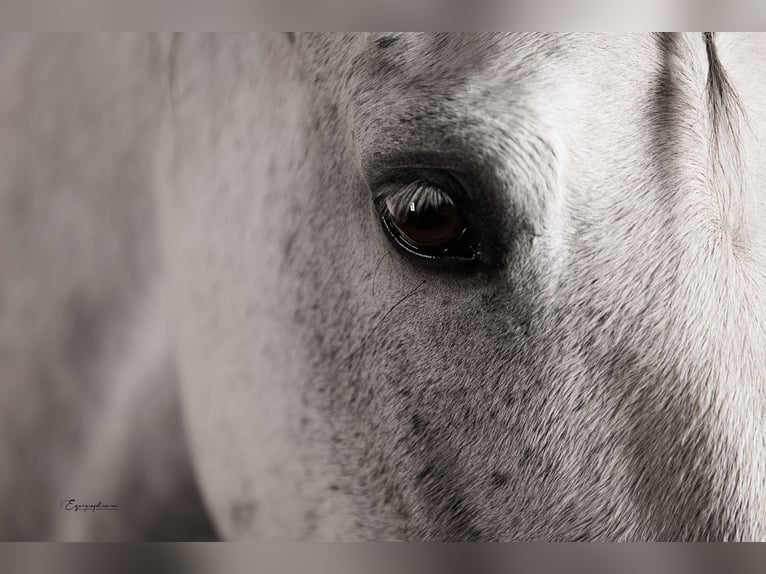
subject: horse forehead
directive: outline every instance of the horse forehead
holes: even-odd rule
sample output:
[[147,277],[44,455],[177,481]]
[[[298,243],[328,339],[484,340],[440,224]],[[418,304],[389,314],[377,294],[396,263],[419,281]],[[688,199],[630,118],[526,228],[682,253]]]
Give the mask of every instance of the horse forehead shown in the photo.
[[522,33],[518,34],[467,33],[461,34],[431,33],[371,33],[334,35],[314,34],[302,39],[301,46],[307,54],[315,73],[326,78],[347,79],[387,79],[401,77],[411,81],[447,82],[458,77],[478,77],[483,73],[491,74],[503,66],[521,69],[532,69],[537,65],[580,44],[582,39],[572,35],[561,35]]
[[367,72],[378,73],[390,73],[398,70],[426,76],[433,74],[445,75],[462,74],[472,75],[483,71],[498,63],[510,64],[523,62],[534,63],[559,52],[567,45],[566,36],[557,36],[545,34],[417,34],[395,34],[369,35],[356,48],[362,51],[355,61],[367,63]]
[[[658,44],[654,36],[646,34],[633,34],[614,36],[599,34],[495,33],[366,33],[362,34],[311,34],[301,39],[300,46],[308,56],[307,61],[316,76],[342,83],[352,83],[375,81],[388,87],[398,81],[423,85],[447,87],[456,81],[463,83],[467,80],[477,83],[502,81],[507,74],[518,80],[533,77],[538,69],[550,63],[569,59],[578,61],[578,65],[588,65],[589,55],[599,53],[598,62],[609,64],[609,59],[644,58],[648,52],[655,52]],[[598,73],[599,69],[590,69],[589,73]]]

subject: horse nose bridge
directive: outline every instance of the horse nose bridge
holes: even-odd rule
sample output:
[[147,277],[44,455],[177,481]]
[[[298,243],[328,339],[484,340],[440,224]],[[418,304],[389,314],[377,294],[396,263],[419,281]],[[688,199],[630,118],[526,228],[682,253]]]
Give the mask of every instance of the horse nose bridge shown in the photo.
[[[617,403],[635,406],[613,420],[629,420],[628,429],[640,447],[626,459],[634,471],[655,481],[643,500],[659,529],[666,518],[669,524],[688,523],[709,533],[712,538],[759,538],[766,533],[766,439],[762,419],[766,408],[766,289],[762,269],[750,253],[738,253],[725,240],[691,218],[679,217],[656,239],[648,230],[658,228],[650,221],[636,233],[645,233],[637,243],[615,242],[600,250],[598,264],[593,263],[593,251],[576,266],[566,266],[569,296],[560,285],[555,293],[566,301],[549,323],[561,325],[560,341],[572,341],[573,353],[588,374],[604,373],[603,384],[594,388]],[[678,513],[653,510],[655,505],[685,500],[694,484],[699,500],[704,489],[707,502],[687,502],[711,519],[710,526],[695,523],[700,518],[691,512],[680,518]],[[615,252],[633,253],[632,245],[654,245],[666,250],[647,250],[632,257],[616,257]],[[651,267],[641,255],[648,253],[665,253],[667,258],[651,257]],[[573,283],[580,286],[578,296],[571,295]],[[666,488],[669,494],[651,493]]]
[[758,538],[766,533],[766,435],[762,422],[766,406],[766,355],[763,351],[766,346],[766,287],[762,268],[749,251],[740,251],[721,234],[691,249],[684,267],[678,271],[680,288],[674,303],[672,329],[662,356],[676,364],[679,372],[686,373],[682,386],[684,396],[698,404],[696,415],[709,427],[708,441],[718,456],[706,471],[717,495],[717,511],[731,515],[728,535],[737,538]]

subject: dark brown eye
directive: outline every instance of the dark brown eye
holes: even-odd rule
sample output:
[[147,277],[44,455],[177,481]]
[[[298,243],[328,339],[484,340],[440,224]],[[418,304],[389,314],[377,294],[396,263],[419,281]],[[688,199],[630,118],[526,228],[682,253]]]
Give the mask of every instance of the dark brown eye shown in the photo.
[[424,181],[417,181],[403,187],[383,198],[381,204],[381,215],[386,229],[399,246],[412,253],[429,258],[448,257],[470,260],[476,256],[476,248],[471,239],[471,235],[456,203],[444,189]]

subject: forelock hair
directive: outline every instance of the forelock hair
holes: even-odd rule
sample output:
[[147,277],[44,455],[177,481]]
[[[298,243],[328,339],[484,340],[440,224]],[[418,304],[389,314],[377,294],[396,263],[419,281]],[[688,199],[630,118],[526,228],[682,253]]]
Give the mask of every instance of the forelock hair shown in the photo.
[[[745,184],[743,180],[744,172],[742,131],[746,118],[742,103],[719,58],[716,42],[715,32],[703,32],[707,58],[706,100],[709,117],[711,183],[719,196],[724,217],[737,224],[742,221],[744,204]],[[736,212],[732,212],[733,206],[737,206]]]

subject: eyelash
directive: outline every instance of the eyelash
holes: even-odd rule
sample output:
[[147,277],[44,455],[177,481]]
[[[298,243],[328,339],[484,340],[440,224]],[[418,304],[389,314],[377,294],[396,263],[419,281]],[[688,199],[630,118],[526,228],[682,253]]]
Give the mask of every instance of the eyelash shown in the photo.
[[[443,204],[442,195],[437,192],[435,186],[423,180],[417,180],[391,195],[396,199],[394,215],[400,216],[404,216],[407,211],[410,210],[412,205],[415,201],[420,200],[420,205],[430,202],[432,206],[439,208]],[[391,196],[389,196],[387,201],[391,201]],[[391,209],[389,204],[389,211]]]

